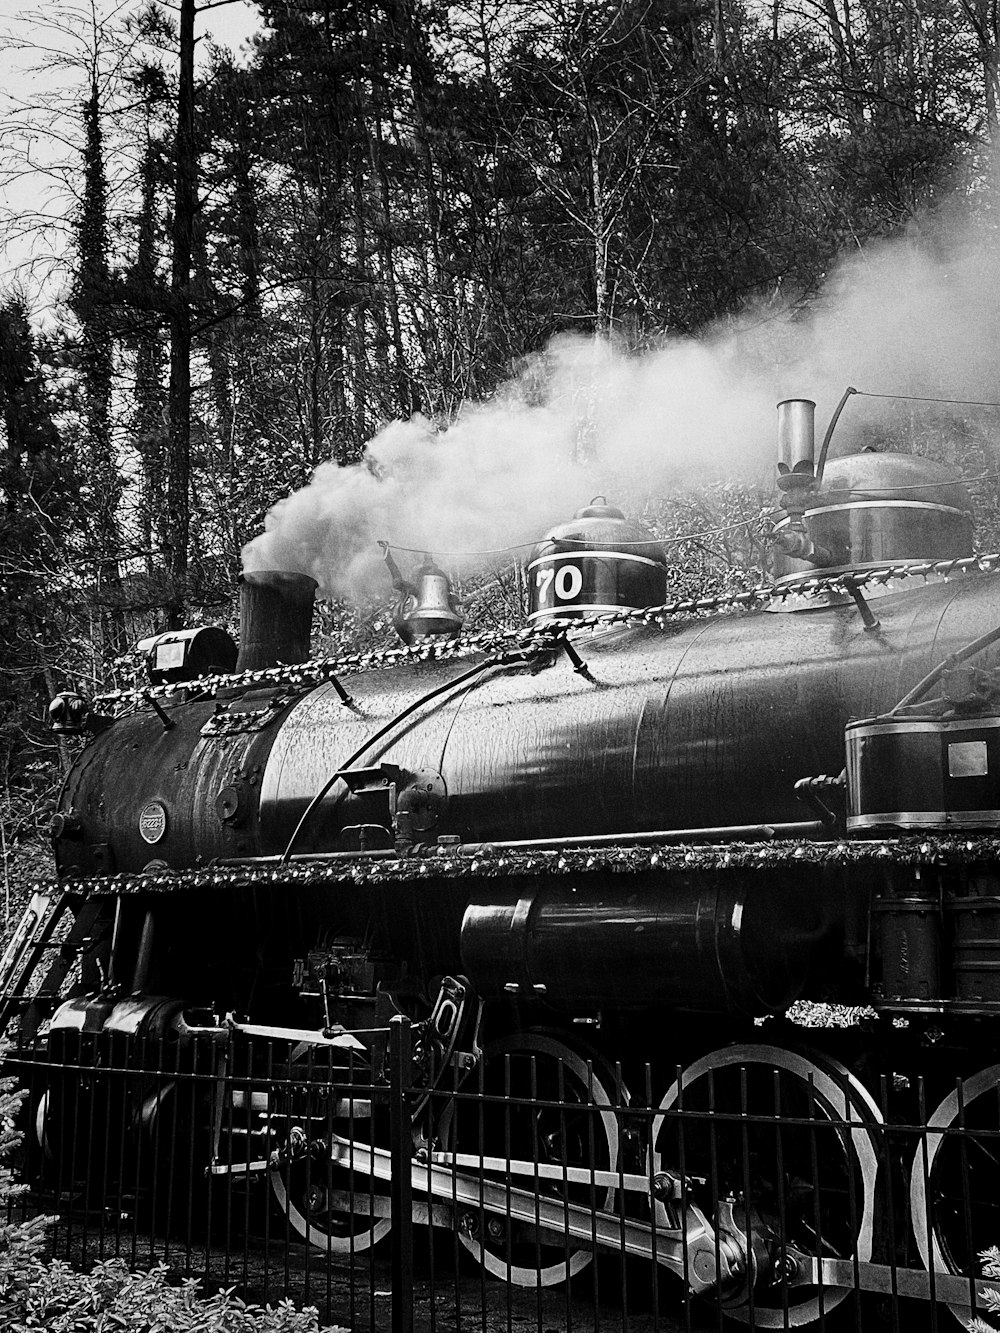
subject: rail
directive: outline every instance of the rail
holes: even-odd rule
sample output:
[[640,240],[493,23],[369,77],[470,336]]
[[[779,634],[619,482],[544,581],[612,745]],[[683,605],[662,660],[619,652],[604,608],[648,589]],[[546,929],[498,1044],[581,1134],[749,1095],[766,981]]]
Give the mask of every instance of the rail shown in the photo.
[[[759,826],[760,838],[733,842],[684,842],[684,836],[713,830],[677,830],[656,844],[656,834],[622,838],[587,840],[553,849],[493,844],[431,846],[402,857],[388,849],[365,853],[302,854],[285,863],[268,857],[214,863],[177,872],[169,868],[63,880],[62,889],[89,898],[104,893],[197,893],[217,888],[245,889],[280,884],[287,893],[306,886],[428,882],[507,875],[576,875],[609,871],[621,873],[708,871],[726,873],[771,869],[779,865],[837,868],[862,865],[881,866],[896,864],[914,866],[994,864],[1000,856],[1000,837],[976,832],[949,834],[916,833],[902,837],[870,839],[840,837],[818,840],[778,836],[782,826]],[[41,882],[31,886],[34,893],[51,892],[51,885]]]

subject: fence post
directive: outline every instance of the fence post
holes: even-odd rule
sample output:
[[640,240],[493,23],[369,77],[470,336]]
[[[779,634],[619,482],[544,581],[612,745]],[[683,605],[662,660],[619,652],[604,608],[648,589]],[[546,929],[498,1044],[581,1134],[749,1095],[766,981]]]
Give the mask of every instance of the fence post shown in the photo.
[[411,1106],[412,1070],[410,1021],[406,1016],[396,1015],[389,1022],[390,1130],[391,1178],[390,1186],[391,1232],[391,1333],[413,1333],[413,1243],[411,1163],[412,1159]]

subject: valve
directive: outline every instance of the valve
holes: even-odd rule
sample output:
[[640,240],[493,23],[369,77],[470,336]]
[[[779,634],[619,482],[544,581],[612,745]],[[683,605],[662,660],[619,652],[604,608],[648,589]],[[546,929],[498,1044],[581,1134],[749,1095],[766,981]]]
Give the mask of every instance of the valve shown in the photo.
[[289,1162],[301,1160],[307,1156],[310,1150],[309,1140],[303,1128],[299,1126],[292,1126],[289,1131],[286,1142],[271,1152],[268,1163],[270,1169],[274,1170]]
[[820,568],[832,566],[835,558],[828,548],[815,543],[804,527],[804,519],[803,524],[802,530],[794,530],[791,526],[774,534],[772,545],[783,554],[792,558],[804,560]]
[[808,531],[804,514],[817,503],[816,483],[811,460],[801,460],[791,469],[779,462],[778,489],[782,492],[781,504],[788,517],[788,524],[772,535],[772,547],[785,556],[806,561],[818,567],[829,567],[835,563],[832,552],[815,542]]

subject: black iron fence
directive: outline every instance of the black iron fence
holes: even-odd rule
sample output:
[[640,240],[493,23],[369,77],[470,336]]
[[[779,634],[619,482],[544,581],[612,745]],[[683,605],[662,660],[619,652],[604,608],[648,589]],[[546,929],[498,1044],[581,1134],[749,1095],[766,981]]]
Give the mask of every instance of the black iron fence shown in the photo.
[[317,1304],[323,1320],[361,1331],[624,1329],[645,1333],[731,1328],[955,1329],[989,1306],[980,1252],[1000,1242],[1000,1067],[989,1066],[963,1080],[894,1073],[864,1086],[831,1057],[762,1045],[731,1046],[668,1074],[595,1064],[558,1036],[540,1033],[509,1040],[482,1061],[460,1060],[439,1071],[400,1018],[385,1031],[331,1034],[322,1040],[172,1024],[170,1037],[147,1042],[128,1030],[64,1030],[11,1052],[5,1066],[26,1090],[22,1176],[31,1189],[14,1201],[15,1215],[54,1214],[53,1251],[79,1267],[116,1256],[139,1268],[161,1262],[214,1288],[237,1286],[250,1299]]

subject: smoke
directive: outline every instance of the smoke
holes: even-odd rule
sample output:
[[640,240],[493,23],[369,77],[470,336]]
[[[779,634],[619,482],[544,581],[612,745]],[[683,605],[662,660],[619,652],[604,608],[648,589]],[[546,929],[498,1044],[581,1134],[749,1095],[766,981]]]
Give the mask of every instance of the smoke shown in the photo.
[[[790,366],[801,377],[811,374],[822,399],[820,406],[831,406],[848,382],[867,392],[995,401],[1000,397],[1000,258],[995,234],[968,227],[959,229],[946,244],[932,246],[913,238],[871,246],[840,265],[808,323],[808,340],[798,359],[790,358]],[[889,409],[865,402],[864,411],[875,418]],[[1000,424],[1000,413],[985,412],[982,420]],[[847,435],[860,424],[854,414]]]
[[[477,551],[533,542],[600,491],[613,501],[626,487],[660,494],[720,475],[764,481],[773,469],[776,401],[789,396],[815,398],[821,429],[848,383],[867,392],[981,399],[1000,399],[1000,261],[992,235],[957,226],[947,244],[914,236],[871,246],[841,262],[808,312],[761,307],[697,340],[669,338],[655,351],[636,357],[594,340],[559,338],[535,356],[489,401],[467,404],[445,430],[420,416],[389,425],[368,444],[364,461],[348,467],[321,464],[307,486],[272,507],[263,533],[244,548],[244,568],[275,568],[310,573],[323,593],[357,600],[388,589],[376,542],[434,552]],[[852,402],[838,430],[834,453],[842,453],[893,409],[879,399]]]

